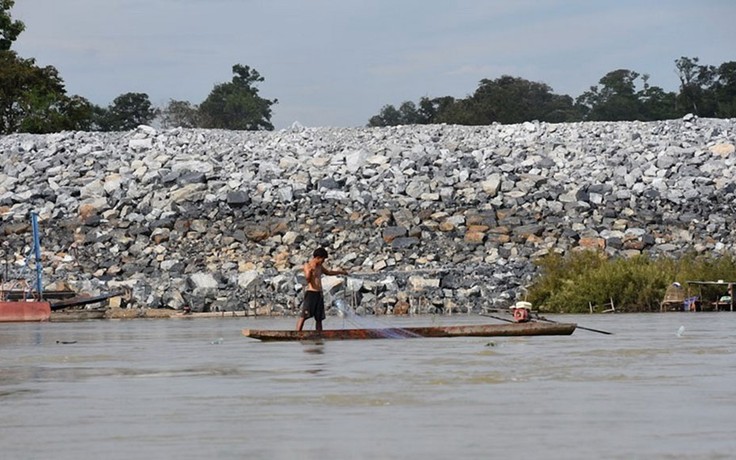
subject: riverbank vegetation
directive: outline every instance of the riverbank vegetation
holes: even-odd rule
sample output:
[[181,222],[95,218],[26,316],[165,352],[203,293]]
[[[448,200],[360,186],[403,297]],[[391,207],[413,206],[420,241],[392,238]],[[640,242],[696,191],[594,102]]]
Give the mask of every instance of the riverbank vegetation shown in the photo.
[[[699,280],[703,281],[736,280],[736,259],[730,256],[716,257],[689,254],[679,258],[639,256],[631,258],[612,258],[599,251],[570,252],[566,255],[550,254],[536,262],[540,269],[540,277],[528,288],[527,299],[543,312],[568,313],[588,313],[591,305],[605,305],[613,301],[617,312],[642,312],[659,311],[667,287],[676,281],[685,287],[687,281]],[[718,296],[718,291],[707,295]]]

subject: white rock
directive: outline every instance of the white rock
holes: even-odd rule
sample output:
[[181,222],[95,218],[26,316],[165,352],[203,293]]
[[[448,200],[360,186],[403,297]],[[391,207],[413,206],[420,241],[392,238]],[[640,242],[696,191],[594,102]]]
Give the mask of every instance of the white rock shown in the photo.
[[131,150],[135,152],[139,152],[146,151],[151,149],[153,145],[153,140],[150,138],[145,138],[141,139],[130,139],[128,146]]
[[218,289],[218,282],[211,273],[203,272],[198,272],[190,275],[190,281],[196,289]]

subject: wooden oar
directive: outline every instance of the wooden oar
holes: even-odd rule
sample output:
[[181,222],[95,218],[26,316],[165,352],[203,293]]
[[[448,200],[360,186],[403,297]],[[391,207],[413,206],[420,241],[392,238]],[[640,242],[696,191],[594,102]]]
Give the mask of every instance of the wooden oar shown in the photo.
[[498,320],[507,322],[514,323],[515,321],[509,319],[496,316],[488,314],[481,314],[481,316],[483,316],[493,318]]
[[[601,330],[594,329],[585,327],[578,325],[577,328],[590,331],[608,335],[613,335],[613,333]],[[481,314],[481,316],[490,317],[502,321],[514,323],[515,321],[509,319],[496,316],[488,314]],[[547,318],[537,316],[535,319],[541,321],[558,324],[558,322],[551,320],[545,319]]]
[[[589,328],[578,325],[577,328],[593,332],[609,335],[614,335],[612,334],[614,333],[601,330]],[[549,320],[543,317],[537,316],[536,319],[541,321],[558,324],[556,323],[559,323],[557,321]]]

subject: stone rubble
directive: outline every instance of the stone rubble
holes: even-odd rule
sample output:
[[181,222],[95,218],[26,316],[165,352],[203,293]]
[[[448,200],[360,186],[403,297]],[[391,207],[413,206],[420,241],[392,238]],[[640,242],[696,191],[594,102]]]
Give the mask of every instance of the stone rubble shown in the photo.
[[79,291],[97,294],[127,287],[131,306],[216,311],[243,310],[253,314],[291,314],[296,311],[303,287],[301,267],[317,246],[324,245],[332,255],[327,265],[350,269],[351,277],[324,280],[329,302],[342,297],[362,313],[467,312],[502,307],[516,299],[537,273],[534,260],[549,253],[591,248],[626,257],[640,254],[676,256],[683,253],[733,254],[736,237],[734,206],[736,202],[736,119],[702,119],[689,115],[682,119],[654,122],[538,123],[480,126],[429,125],[376,128],[306,128],[298,125],[274,133],[184,129],[158,130],[144,125],[128,133],[65,132],[47,135],[16,134],[0,137],[0,227],[6,259],[14,272],[29,270],[23,263],[30,249],[30,211],[40,214],[45,282],[64,281]]

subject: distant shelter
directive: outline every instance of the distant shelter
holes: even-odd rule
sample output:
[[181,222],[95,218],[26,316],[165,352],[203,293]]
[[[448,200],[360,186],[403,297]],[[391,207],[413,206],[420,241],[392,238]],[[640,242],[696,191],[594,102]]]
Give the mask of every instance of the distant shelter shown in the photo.
[[734,298],[733,291],[736,281],[726,281],[722,280],[714,281],[704,281],[690,280],[685,282],[685,287],[676,282],[669,286],[666,291],[664,298],[660,306],[660,311],[734,311]]

